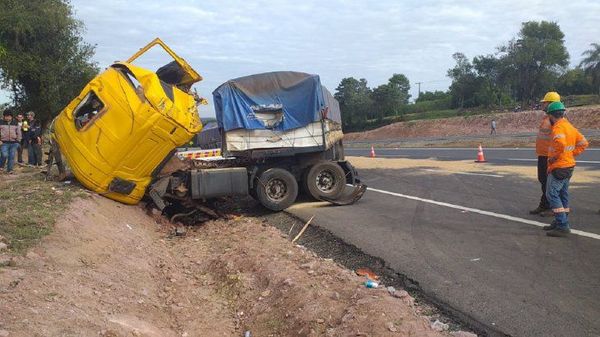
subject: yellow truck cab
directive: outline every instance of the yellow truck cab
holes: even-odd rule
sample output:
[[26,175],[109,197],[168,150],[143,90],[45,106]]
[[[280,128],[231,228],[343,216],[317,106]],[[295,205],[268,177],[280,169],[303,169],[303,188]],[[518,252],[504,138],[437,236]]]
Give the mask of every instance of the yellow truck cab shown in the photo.
[[[191,84],[203,80],[201,76],[159,39],[155,39],[126,61],[113,64],[87,84],[81,92],[55,119],[52,136],[69,165],[74,176],[86,187],[109,198],[125,203],[132,204],[139,202],[146,192],[147,187],[176,148],[188,142],[203,128],[198,114],[196,98],[190,92]],[[156,45],[160,46],[175,60],[154,72],[134,65],[133,61]]]

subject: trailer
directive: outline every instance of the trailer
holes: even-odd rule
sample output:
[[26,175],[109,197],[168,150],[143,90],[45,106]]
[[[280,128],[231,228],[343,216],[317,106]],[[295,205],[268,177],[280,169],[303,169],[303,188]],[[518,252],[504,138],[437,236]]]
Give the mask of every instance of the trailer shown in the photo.
[[[292,205],[301,190],[315,199],[328,201],[338,205],[350,204],[360,199],[366,188],[358,179],[356,171],[344,156],[339,104],[320,82],[319,76],[297,72],[275,72],[248,76],[227,81],[213,92],[221,148],[213,150],[210,163],[196,163],[193,158],[181,158],[175,155],[177,148],[187,145],[202,129],[196,105],[207,101],[191,91],[192,84],[201,80],[201,76],[159,39],[155,39],[125,62],[115,63],[91,81],[73,101],[54,120],[52,129],[53,157],[59,161],[64,156],[74,175],[84,186],[109,198],[132,205],[147,197],[162,211],[173,205],[201,208],[201,202],[225,196],[250,195],[270,210],[279,211]],[[175,60],[154,72],[132,64],[138,57],[154,46],[160,46]]]

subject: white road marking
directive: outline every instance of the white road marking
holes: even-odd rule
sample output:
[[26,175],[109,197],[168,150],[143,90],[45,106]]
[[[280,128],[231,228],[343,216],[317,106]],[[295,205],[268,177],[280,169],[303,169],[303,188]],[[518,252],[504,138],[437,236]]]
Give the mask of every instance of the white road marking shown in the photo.
[[505,176],[493,174],[476,173],[472,172],[456,172],[443,170],[431,169],[424,169],[425,171],[432,172],[438,172],[463,175],[483,176],[502,178]]
[[[529,159],[513,158],[509,158],[506,160],[513,161],[531,161],[536,162],[539,160],[535,159]],[[576,160],[576,163],[583,163],[596,164],[600,164],[600,161],[592,161],[580,160]]]
[[[380,193],[422,202],[433,204],[440,206],[456,209],[488,216],[521,223],[542,227],[549,224],[503,214],[472,208],[428,199],[392,192],[369,187],[368,190]],[[600,240],[600,235],[579,230],[571,229],[571,233],[577,235],[594,239]]]

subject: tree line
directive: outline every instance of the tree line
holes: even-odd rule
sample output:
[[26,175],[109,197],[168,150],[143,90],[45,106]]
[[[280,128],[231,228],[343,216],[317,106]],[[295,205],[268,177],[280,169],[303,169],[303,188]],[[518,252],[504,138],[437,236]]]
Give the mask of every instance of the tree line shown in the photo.
[[95,47],[84,42],[81,36],[84,30],[83,23],[74,18],[73,9],[68,0],[0,0],[0,85],[12,95],[12,105],[18,112],[34,111],[37,117],[45,121],[56,115],[99,72],[98,66],[92,60]]
[[459,52],[452,55],[456,65],[447,71],[447,75],[452,81],[448,91],[423,92],[412,105],[408,103],[410,84],[405,75],[395,73],[387,83],[373,89],[369,88],[366,79],[343,78],[336,90],[335,96],[341,104],[344,130],[361,130],[372,120],[382,120],[386,117],[435,110],[472,108],[476,107],[505,109],[517,105],[528,106],[535,103],[546,91],[555,90],[565,95],[600,94],[600,44],[592,43],[589,50],[583,53],[583,60],[577,67],[569,69],[569,54],[564,43],[564,34],[557,23],[544,21],[532,21],[523,23],[517,36],[498,48],[494,54],[476,56],[472,59]]

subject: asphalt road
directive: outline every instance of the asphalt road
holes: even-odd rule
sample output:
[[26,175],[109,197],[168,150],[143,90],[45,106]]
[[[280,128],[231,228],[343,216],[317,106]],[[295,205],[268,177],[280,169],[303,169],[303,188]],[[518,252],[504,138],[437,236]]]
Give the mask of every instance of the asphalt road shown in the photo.
[[[572,226],[580,232],[567,238],[550,238],[538,227],[551,219],[528,215],[527,210],[536,206],[539,195],[538,181],[512,176],[492,176],[450,175],[428,171],[378,169],[360,170],[361,176],[370,188],[361,201],[352,206],[332,207],[318,203],[293,206],[289,211],[303,219],[316,215],[313,222],[367,253],[384,259],[390,267],[418,282],[424,291],[483,324],[513,336],[600,336],[600,213],[600,181],[576,186],[572,191]],[[473,159],[473,150],[402,150],[378,151],[382,153],[404,155],[414,158]],[[488,160],[505,163],[508,158],[531,158],[531,150],[491,150],[486,153]],[[600,160],[600,151],[590,151],[585,158],[591,161]],[[519,165],[535,165],[535,162],[515,162]],[[347,150],[347,155],[354,154],[352,150]]]
[[[376,156],[386,158],[410,158],[417,159],[436,158],[440,160],[475,160],[477,157],[477,149],[459,148],[380,148],[374,147]],[[513,149],[499,148],[484,149],[485,159],[492,163],[516,165],[525,163],[528,165],[537,161],[536,157],[535,150],[530,148]],[[584,166],[596,166],[600,168],[600,148],[588,149],[581,155],[577,158],[578,164]],[[344,153],[348,156],[370,156],[370,148],[346,148]]]

